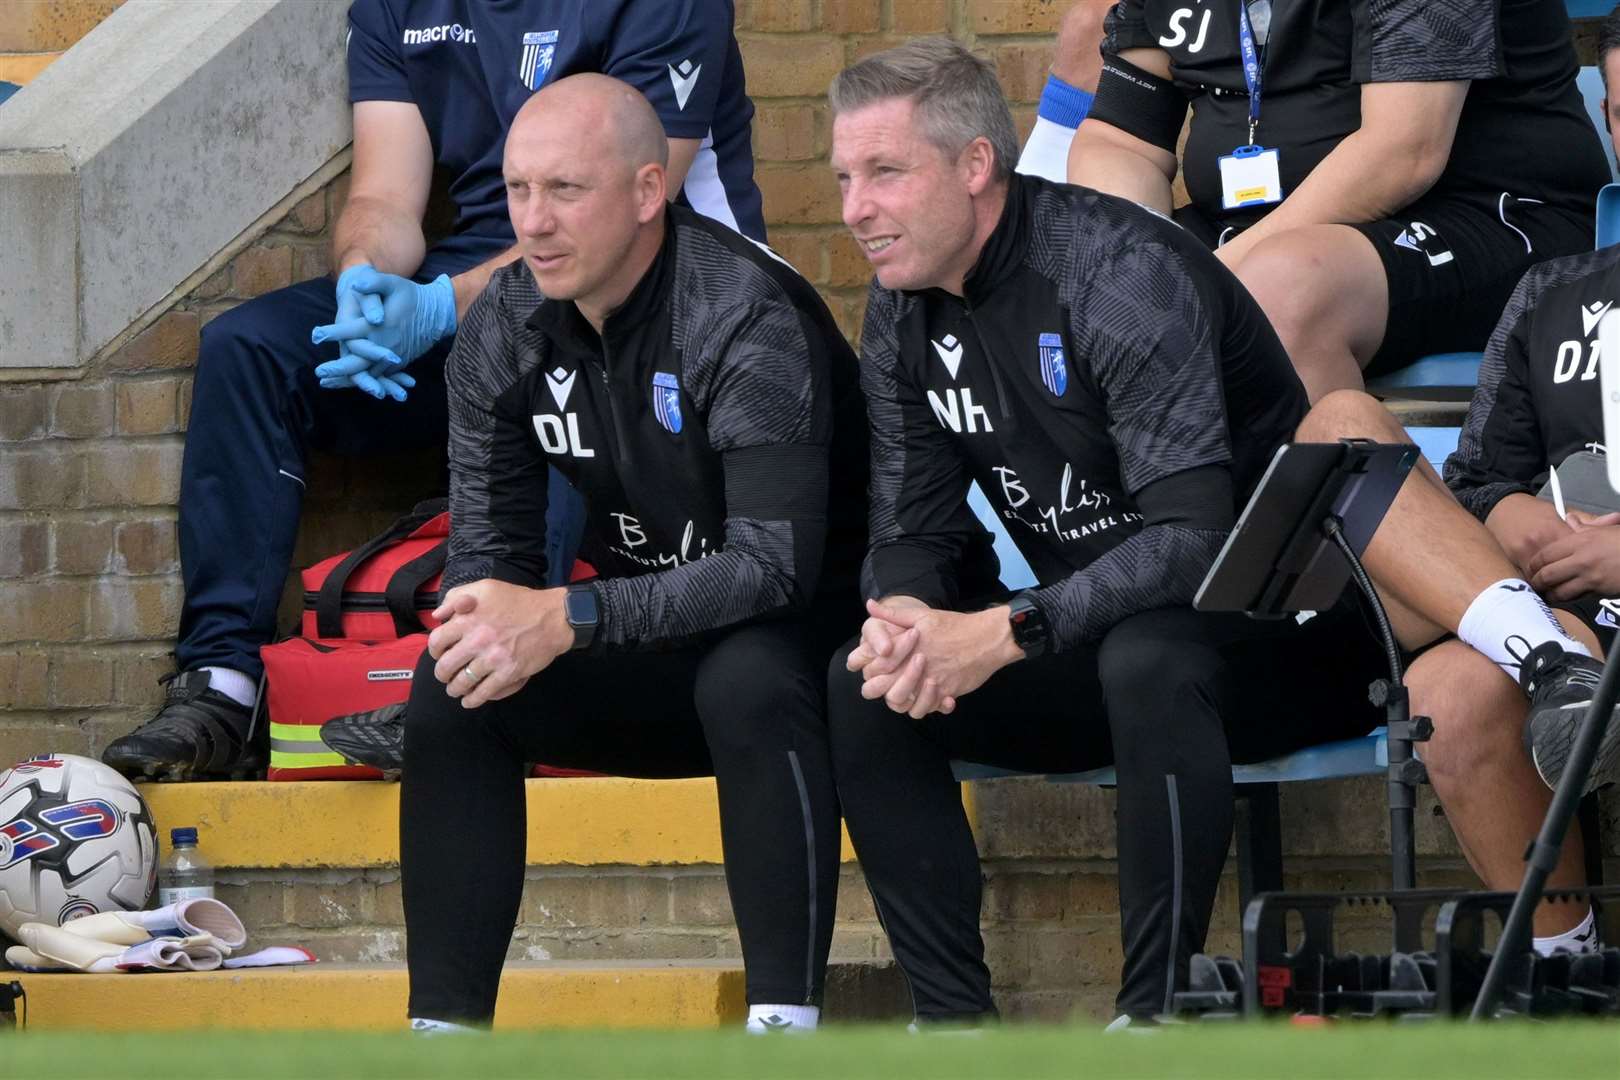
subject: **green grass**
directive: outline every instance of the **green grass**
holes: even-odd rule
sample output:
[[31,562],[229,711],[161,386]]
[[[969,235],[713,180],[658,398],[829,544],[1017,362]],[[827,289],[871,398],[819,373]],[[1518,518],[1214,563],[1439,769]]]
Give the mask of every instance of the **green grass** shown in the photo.
[[249,1078],[577,1078],[664,1077],[688,1080],[819,1078],[897,1080],[972,1077],[1231,1080],[1358,1078],[1549,1078],[1555,1080],[1620,1077],[1620,1025],[1611,1022],[1550,1025],[1510,1023],[1491,1026],[1354,1024],[1323,1028],[1227,1024],[1184,1027],[1147,1036],[1105,1035],[1093,1027],[1010,1027],[974,1035],[910,1035],[892,1028],[840,1028],[811,1037],[754,1038],[732,1031],[722,1033],[602,1032],[519,1033],[425,1039],[408,1035],[350,1035],[323,1032],[239,1035],[224,1033],[126,1035],[47,1033],[0,1034],[0,1076],[10,1080]]

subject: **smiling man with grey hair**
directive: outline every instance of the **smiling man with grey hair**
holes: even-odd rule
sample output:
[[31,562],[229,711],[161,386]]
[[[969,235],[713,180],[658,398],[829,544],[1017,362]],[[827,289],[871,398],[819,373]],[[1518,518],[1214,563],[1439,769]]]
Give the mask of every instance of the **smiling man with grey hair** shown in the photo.
[[[970,1019],[993,1011],[978,922],[981,883],[977,855],[948,762],[956,758],[1033,771],[1072,771],[1117,764],[1118,846],[1125,963],[1118,1010],[1135,1019],[1166,1012],[1205,933],[1232,826],[1231,764],[1369,730],[1379,721],[1364,696],[1379,655],[1350,603],[1301,625],[1195,613],[1189,602],[1272,454],[1305,414],[1305,392],[1259,308],[1215,258],[1171,223],[1124,200],[1009,172],[1017,143],[993,68],[951,40],[935,37],[871,56],[834,80],[832,160],[842,192],[844,220],[875,269],[862,336],[862,375],[872,432],[871,543],[861,576],[870,618],[830,668],[829,709],[835,771],[846,821],[921,1020]],[[1039,580],[1015,596],[1000,587],[989,537],[965,501],[976,481]]]

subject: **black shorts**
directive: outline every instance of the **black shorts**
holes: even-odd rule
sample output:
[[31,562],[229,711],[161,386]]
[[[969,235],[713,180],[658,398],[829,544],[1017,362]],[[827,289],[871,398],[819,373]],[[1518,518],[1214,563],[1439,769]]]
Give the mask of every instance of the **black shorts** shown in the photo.
[[[1595,226],[1589,213],[1576,214],[1504,193],[1459,194],[1449,192],[1424,196],[1392,218],[1351,225],[1369,239],[1382,262],[1387,282],[1389,313],[1382,344],[1365,372],[1370,376],[1396,370],[1435,352],[1482,351],[1520,278],[1532,264],[1593,248]],[[1190,204],[1176,209],[1172,218],[1212,249],[1234,233]]]
[[1602,606],[1599,597],[1591,595],[1573,601],[1559,602],[1549,602],[1555,609],[1574,615],[1593,632],[1605,654],[1610,651],[1616,632],[1620,627],[1620,621],[1615,614]]
[[1398,369],[1434,353],[1483,350],[1515,286],[1530,265],[1555,257],[1592,249],[1595,229],[1589,215],[1574,215],[1533,200],[1515,198],[1507,193],[1477,194],[1444,193],[1425,196],[1388,219],[1352,225],[1371,241],[1384,267],[1388,289],[1389,315],[1382,344],[1365,372],[1370,376]]

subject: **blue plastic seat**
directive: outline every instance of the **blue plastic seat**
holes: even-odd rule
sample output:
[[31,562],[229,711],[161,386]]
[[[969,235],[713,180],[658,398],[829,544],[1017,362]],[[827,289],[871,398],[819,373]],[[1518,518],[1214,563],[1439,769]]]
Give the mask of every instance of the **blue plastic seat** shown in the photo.
[[1429,355],[1408,366],[1368,380],[1368,389],[1380,397],[1395,397],[1420,400],[1464,401],[1469,399],[1477,382],[1479,366],[1483,358],[1482,352],[1455,352]]
[[1596,216],[1596,248],[1601,249],[1620,241],[1620,184],[1612,183],[1600,190],[1597,201]]
[[1415,426],[1407,429],[1407,434],[1419,447],[1423,455],[1437,470],[1442,467],[1447,457],[1456,450],[1460,436],[1461,429],[1457,427],[1429,427]]
[[[1318,745],[1262,762],[1233,766],[1233,781],[1239,784],[1262,784],[1352,777],[1383,773],[1389,765],[1385,728],[1380,727],[1363,737]],[[1113,766],[1084,772],[1044,774],[1051,781],[1111,786],[1117,783]],[[969,762],[954,762],[953,770],[958,780],[982,780],[1023,774],[1017,771]]]

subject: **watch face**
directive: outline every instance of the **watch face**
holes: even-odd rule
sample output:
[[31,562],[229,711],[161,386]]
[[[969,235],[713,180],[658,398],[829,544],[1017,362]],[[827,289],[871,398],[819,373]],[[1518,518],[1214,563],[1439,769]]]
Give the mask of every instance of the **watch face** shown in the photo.
[[568,590],[565,599],[565,616],[571,625],[581,625],[594,626],[599,620],[597,599],[594,590],[588,589]]
[[1027,652],[1040,650],[1045,646],[1047,638],[1047,630],[1043,612],[1034,603],[1024,599],[1015,599],[1012,604],[1009,616],[1014,642]]

